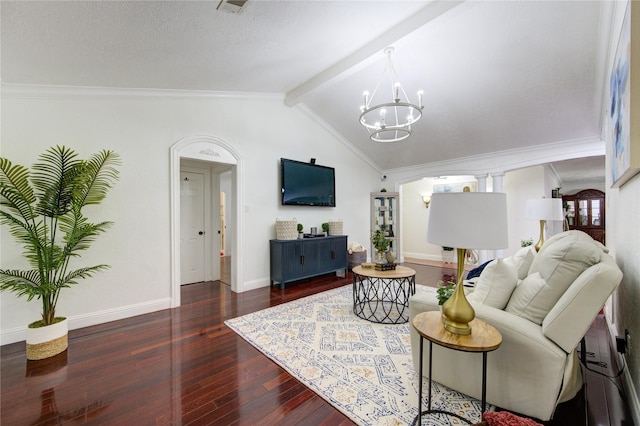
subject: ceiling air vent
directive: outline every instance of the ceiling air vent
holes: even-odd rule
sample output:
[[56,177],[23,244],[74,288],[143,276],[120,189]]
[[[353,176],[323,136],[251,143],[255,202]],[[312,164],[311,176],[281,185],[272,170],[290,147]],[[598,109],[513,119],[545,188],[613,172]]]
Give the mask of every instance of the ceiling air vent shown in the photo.
[[217,7],[217,10],[229,13],[236,14],[240,13],[241,11],[248,1],[249,0],[221,0]]

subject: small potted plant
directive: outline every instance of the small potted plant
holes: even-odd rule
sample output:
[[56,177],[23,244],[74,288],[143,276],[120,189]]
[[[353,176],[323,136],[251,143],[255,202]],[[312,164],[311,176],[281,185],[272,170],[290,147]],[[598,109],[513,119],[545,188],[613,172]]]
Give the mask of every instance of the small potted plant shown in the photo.
[[303,224],[299,223],[297,224],[298,238],[300,239],[304,238],[303,229],[304,229]]
[[441,306],[452,296],[455,290],[456,285],[453,281],[449,281],[446,285],[442,280],[438,282],[437,294],[438,304]]
[[525,247],[533,245],[533,240],[532,238],[528,238],[530,239],[521,240],[521,247]]
[[453,247],[449,247],[443,246],[442,249],[442,255],[443,263],[453,263],[454,259],[454,249]]
[[326,233],[324,234],[328,235],[329,229],[329,223],[327,222],[323,223],[321,224],[323,225],[321,225],[323,233]]
[[371,237],[371,241],[375,249],[378,256],[376,263],[386,263],[386,258],[384,261],[384,254],[389,248],[391,241],[385,237],[384,230],[378,229],[373,233]]

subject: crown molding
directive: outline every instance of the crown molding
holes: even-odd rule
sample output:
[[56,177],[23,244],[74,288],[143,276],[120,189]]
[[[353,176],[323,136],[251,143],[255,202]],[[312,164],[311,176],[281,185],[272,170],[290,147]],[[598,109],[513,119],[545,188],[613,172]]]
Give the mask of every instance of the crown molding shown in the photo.
[[300,103],[294,106],[311,118],[315,122],[331,134],[363,161],[366,163],[378,173],[382,173],[382,169],[370,158],[349,141],[338,131],[318,115],[310,108],[305,104]]
[[584,139],[570,140],[514,149],[506,150],[466,157],[461,157],[432,163],[393,169],[383,170],[384,173],[395,176],[398,183],[410,182],[425,177],[449,175],[481,175],[488,174],[493,175],[523,168],[547,164],[558,161],[580,158],[605,155],[605,142],[599,138],[594,137]]
[[94,99],[102,100],[109,99],[160,99],[165,100],[204,99],[220,99],[220,98],[273,100],[284,101],[284,94],[274,93],[232,92],[218,91],[184,90],[129,88],[96,87],[68,86],[33,85],[9,84],[3,82],[0,86],[0,97],[8,99]]

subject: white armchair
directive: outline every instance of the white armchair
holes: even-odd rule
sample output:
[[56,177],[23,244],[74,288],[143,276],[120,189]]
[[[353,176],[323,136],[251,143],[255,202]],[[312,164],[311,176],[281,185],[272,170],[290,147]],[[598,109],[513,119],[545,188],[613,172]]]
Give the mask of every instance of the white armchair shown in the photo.
[[[476,317],[496,327],[504,337],[501,347],[487,356],[487,402],[502,408],[542,420],[550,420],[557,404],[572,399],[582,387],[582,377],[576,348],[607,299],[622,280],[622,273],[605,247],[580,231],[569,231],[557,235],[548,240],[538,254],[524,249],[515,256],[489,264],[478,278],[475,291],[467,297],[475,310]],[[433,380],[477,399],[481,397],[482,358],[477,354],[454,351],[433,345]],[[413,296],[409,301],[410,321],[420,312],[439,310],[435,289]],[[414,365],[417,372],[419,367],[419,335],[411,327],[411,340]],[[425,375],[428,370],[428,352],[423,357]]]

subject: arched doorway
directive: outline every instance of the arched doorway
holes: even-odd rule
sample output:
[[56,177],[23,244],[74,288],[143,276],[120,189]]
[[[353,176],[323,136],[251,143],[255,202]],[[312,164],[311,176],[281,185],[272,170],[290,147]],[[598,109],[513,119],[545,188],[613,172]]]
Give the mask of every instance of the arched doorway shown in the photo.
[[227,231],[228,237],[232,240],[231,249],[231,289],[235,292],[242,291],[239,287],[242,282],[242,263],[241,252],[242,240],[241,236],[242,214],[242,192],[242,159],[238,152],[229,144],[221,139],[212,136],[200,135],[183,138],[171,146],[170,184],[171,230],[171,307],[180,306],[180,274],[181,270],[180,259],[180,165],[181,159],[189,159],[213,164],[217,163],[229,165],[231,172],[231,179],[232,203],[230,211],[234,219],[231,226]]

